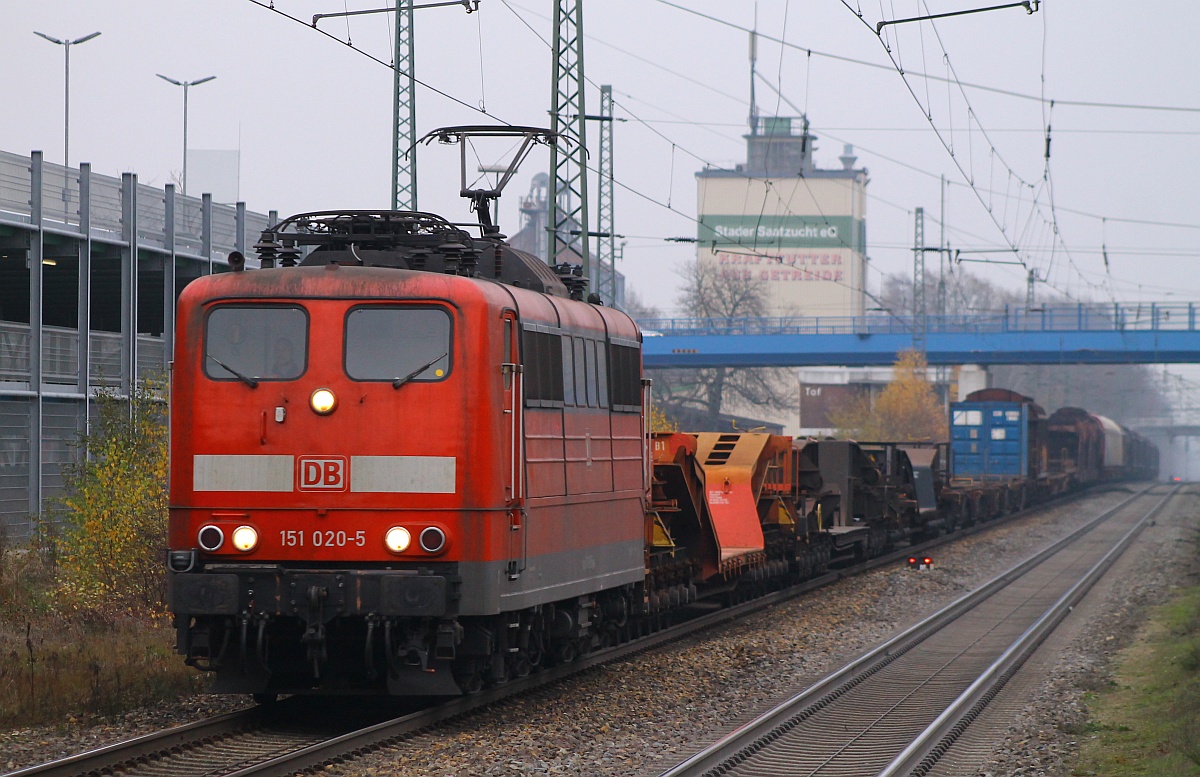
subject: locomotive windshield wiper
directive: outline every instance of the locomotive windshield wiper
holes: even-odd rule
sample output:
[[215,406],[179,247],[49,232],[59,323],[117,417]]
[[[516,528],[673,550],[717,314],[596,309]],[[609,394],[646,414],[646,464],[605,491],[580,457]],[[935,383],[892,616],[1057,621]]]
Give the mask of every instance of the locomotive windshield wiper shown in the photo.
[[248,385],[252,389],[257,387],[258,383],[256,379],[246,376],[230,367],[219,360],[214,356],[210,354],[206,354],[207,358],[211,359],[224,369]]
[[400,378],[396,378],[392,383],[393,389],[398,389],[403,385],[423,372],[431,367],[443,358],[447,356],[449,352],[446,352],[436,357],[431,361],[414,370],[405,376]]

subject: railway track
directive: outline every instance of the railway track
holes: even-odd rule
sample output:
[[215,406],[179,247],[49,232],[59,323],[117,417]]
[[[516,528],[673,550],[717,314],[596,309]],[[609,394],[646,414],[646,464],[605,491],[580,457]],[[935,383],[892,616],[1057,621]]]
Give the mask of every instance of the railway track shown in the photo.
[[[76,775],[108,775],[189,777],[193,775],[282,776],[342,760],[398,742],[439,723],[493,703],[550,684],[595,665],[647,651],[798,596],[812,590],[992,528],[1002,522],[991,521],[885,555],[731,607],[709,612],[696,607],[688,620],[632,642],[592,653],[570,664],[549,668],[477,694],[422,707],[387,699],[356,700],[352,705],[310,697],[298,697],[158,732],[63,759],[9,773],[4,777],[72,777]],[[1021,513],[1040,511],[1063,503],[1058,499]],[[1116,511],[1138,497],[1134,496],[1117,506]]]
[[894,777],[927,774],[1026,659],[1179,489],[1145,488],[1055,544],[874,649],[666,772],[661,777],[695,777],[699,775],[730,775],[832,777],[839,775]]

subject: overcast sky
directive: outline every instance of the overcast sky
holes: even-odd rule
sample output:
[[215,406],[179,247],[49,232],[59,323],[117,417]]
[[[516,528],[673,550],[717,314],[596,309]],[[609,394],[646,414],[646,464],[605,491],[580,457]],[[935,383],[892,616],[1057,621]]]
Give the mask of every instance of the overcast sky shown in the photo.
[[[1200,25],[1200,3],[1190,0],[1145,3],[1111,0],[1044,0],[1034,15],[1017,8],[886,28],[882,40],[873,30],[879,20],[992,5],[955,0],[858,4],[857,0],[679,0],[690,12],[658,0],[609,0],[587,4],[585,21],[588,112],[598,110],[598,84],[612,84],[622,122],[615,127],[616,228],[628,241],[621,269],[643,299],[669,313],[675,305],[678,267],[695,249],[663,238],[695,235],[696,173],[706,165],[730,166],[744,159],[750,81],[746,32],[758,22],[759,113],[810,116],[819,167],[835,167],[846,142],[870,171],[867,214],[872,291],[883,273],[911,274],[912,209],[925,207],[927,244],[938,242],[941,176],[946,176],[946,239],[966,257],[1013,260],[1013,253],[1044,276],[1051,292],[1082,300],[1200,300],[1200,51],[1193,40]],[[392,72],[352,48],[247,0],[3,0],[0,52],[6,94],[0,126],[0,149],[20,153],[43,149],[49,162],[63,161],[63,51],[32,33],[74,38],[99,30],[102,36],[71,48],[71,162],[90,161],[96,173],[137,172],[142,182],[160,187],[182,168],[182,90],[155,77],[159,72],[179,80],[218,77],[191,90],[189,144],[193,149],[242,149],[241,194],[252,211],[295,211],[389,206]],[[547,126],[550,91],[550,0],[483,0],[476,15],[455,7],[416,11],[416,76],[470,107],[419,86],[418,126],[421,133],[443,125],[495,122]],[[419,149],[420,208],[466,221],[466,201],[458,198],[458,150],[435,146]],[[387,62],[391,59],[391,20],[382,14],[322,21],[320,28]],[[380,7],[380,0],[275,0],[276,9],[306,21],[315,14]],[[519,227],[516,204],[549,156],[532,155],[502,199],[501,226],[511,234]],[[1024,266],[961,264],[1015,289],[1024,289]],[[494,164],[508,147],[480,148],[480,160]],[[1048,182],[1045,156],[1047,124],[1052,128]]]

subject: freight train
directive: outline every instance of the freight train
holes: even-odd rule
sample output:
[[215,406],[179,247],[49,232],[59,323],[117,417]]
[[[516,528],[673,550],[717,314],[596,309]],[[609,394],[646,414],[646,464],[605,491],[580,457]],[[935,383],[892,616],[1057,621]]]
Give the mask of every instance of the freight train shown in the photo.
[[874,557],[901,542],[930,537],[1102,479],[1154,476],[1155,449],[1107,419],[1067,408],[1048,418],[1029,398],[990,389],[951,407],[953,438],[948,445],[801,439],[758,433],[652,433],[648,426],[650,393],[641,371],[641,333],[628,315],[590,300],[577,267],[552,267],[510,246],[486,223],[478,236],[433,214],[392,210],[305,213],[270,227],[257,246],[262,269],[249,270],[233,255],[230,272],[191,282],[180,296],[171,392],[169,577],[178,648],[188,664],[213,673],[215,691],[271,698],[280,693],[439,695],[469,693],[661,627],[697,599],[734,601],[816,575],[841,559]]

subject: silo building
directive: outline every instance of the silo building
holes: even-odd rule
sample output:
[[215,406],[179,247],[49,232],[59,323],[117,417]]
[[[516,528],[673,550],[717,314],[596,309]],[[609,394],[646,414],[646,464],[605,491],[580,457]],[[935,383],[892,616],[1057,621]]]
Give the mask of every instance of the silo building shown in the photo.
[[813,162],[815,136],[811,135],[806,117],[755,117],[753,132],[747,136],[747,162],[732,169],[706,169],[698,173],[698,258],[703,267],[714,269],[719,279],[752,279],[765,287],[768,316],[855,316],[863,314],[866,261],[865,189],[868,179],[867,169],[856,167],[852,147],[846,146],[837,169],[818,169]]

